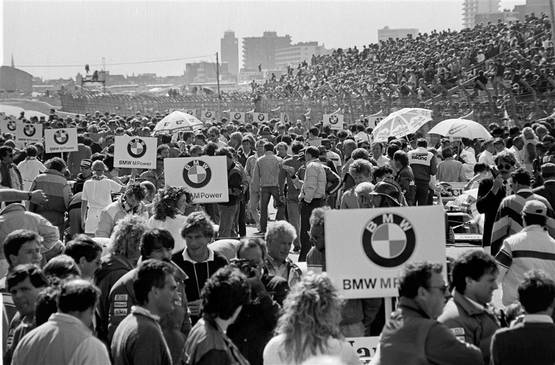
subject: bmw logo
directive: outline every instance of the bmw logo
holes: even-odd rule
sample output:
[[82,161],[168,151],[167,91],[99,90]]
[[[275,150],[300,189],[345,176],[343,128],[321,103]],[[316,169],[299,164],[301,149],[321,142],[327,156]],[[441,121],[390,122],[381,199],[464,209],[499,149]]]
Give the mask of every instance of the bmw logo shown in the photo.
[[66,130],[62,129],[60,129],[55,132],[53,137],[55,142],[58,144],[62,145],[68,142],[69,138],[69,136]]
[[399,215],[392,213],[384,213],[373,218],[366,224],[362,236],[362,243],[364,251],[369,259],[378,266],[389,268],[397,267],[405,263],[411,256],[415,250],[416,242],[415,232],[412,224],[405,218]]
[[146,144],[142,139],[138,138],[132,138],[127,145],[127,151],[130,156],[134,158],[140,158],[144,156],[147,150]]
[[36,132],[36,128],[31,124],[26,124],[23,130],[25,135],[29,137],[30,137],[34,136]]
[[209,165],[205,162],[201,160],[192,160],[185,165],[183,171],[183,177],[186,184],[195,189],[201,188],[205,186],[210,182],[212,173]]
[[234,115],[234,119],[237,120],[241,120],[242,115],[240,114],[242,113],[235,113]]
[[257,116],[258,121],[264,121],[265,119],[265,115],[261,113]]
[[334,125],[338,123],[339,120],[337,116],[335,115],[331,115],[329,119],[329,123]]
[[212,112],[208,111],[206,112],[205,113],[205,117],[208,118],[212,118]]
[[11,121],[8,121],[7,125],[7,129],[11,131],[15,131],[16,129],[16,125],[15,121],[9,120]]

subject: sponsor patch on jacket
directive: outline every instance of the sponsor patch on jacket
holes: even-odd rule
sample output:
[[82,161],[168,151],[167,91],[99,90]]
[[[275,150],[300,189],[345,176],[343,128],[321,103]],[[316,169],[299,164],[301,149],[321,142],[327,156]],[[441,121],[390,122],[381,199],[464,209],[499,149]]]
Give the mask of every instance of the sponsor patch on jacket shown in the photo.
[[128,299],[128,295],[126,294],[116,294],[114,297],[114,301],[127,301]]
[[127,302],[121,302],[117,301],[119,302],[114,302],[113,306],[115,307],[113,308],[127,308]]
[[127,312],[128,312],[126,308],[118,308],[114,309],[114,315],[117,316],[127,316]]
[[450,329],[453,335],[458,339],[464,342],[465,340],[465,332],[464,328],[458,327],[454,328],[452,328]]

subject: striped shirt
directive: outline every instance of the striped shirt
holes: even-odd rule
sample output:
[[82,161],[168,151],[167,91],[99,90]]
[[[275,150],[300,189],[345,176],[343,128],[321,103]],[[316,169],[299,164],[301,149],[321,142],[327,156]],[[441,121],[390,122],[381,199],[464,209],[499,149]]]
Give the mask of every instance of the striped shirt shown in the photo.
[[522,229],[522,231],[511,236],[504,240],[502,248],[496,256],[496,260],[499,268],[499,273],[498,280],[502,285],[502,290],[503,294],[502,301],[504,305],[508,305],[518,300],[517,288],[524,278],[524,274],[531,269],[540,269],[545,271],[549,277],[555,277],[555,240],[547,232],[544,228],[538,225],[531,225]]
[[492,230],[491,237],[491,254],[495,255],[501,247],[504,239],[523,230],[522,216],[521,216],[523,208],[526,202],[532,200],[538,200],[545,204],[547,208],[547,227],[551,236],[555,238],[555,225],[554,214],[551,206],[545,198],[539,195],[535,194],[529,189],[521,189],[515,194],[504,198],[499,206]]

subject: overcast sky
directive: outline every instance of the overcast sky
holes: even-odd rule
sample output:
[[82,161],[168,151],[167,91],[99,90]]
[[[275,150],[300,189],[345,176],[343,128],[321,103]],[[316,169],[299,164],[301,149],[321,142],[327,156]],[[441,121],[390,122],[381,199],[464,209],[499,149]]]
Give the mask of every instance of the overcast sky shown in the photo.
[[[391,28],[418,28],[421,32],[436,29],[460,29],[462,25],[462,0],[346,1],[271,1],[153,1],[44,1],[0,0],[3,5],[3,43],[1,59],[8,66],[13,53],[16,66],[43,78],[73,77],[79,72],[83,73],[85,64],[100,64],[103,56],[106,60],[107,68],[113,74],[124,74],[152,72],[162,75],[183,75],[185,63],[200,60],[214,61],[224,30],[234,30],[237,37],[260,36],[264,30],[275,30],[279,35],[290,34],[294,43],[302,41],[317,41],[329,48],[360,46],[377,41],[377,29],[387,26]],[[144,63],[129,65],[110,65],[116,63],[122,63],[172,59],[191,58],[172,62]],[[526,0],[503,0],[501,8],[510,8]],[[23,66],[68,65],[67,67],[25,67]]]

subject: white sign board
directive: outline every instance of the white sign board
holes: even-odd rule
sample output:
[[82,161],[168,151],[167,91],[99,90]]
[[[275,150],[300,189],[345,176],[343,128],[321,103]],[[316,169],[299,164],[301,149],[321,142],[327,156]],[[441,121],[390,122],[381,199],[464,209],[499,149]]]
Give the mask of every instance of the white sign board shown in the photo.
[[286,122],[290,121],[289,120],[287,113],[283,112],[281,112],[280,115],[280,121],[285,123]]
[[15,134],[17,127],[16,121],[8,118],[2,118],[2,120],[0,120],[0,132],[4,133],[8,133]]
[[368,127],[375,128],[378,123],[386,117],[382,115],[378,115],[380,116],[372,116],[368,117]]
[[122,136],[115,136],[114,155],[114,167],[153,169],[156,169],[157,145],[157,138],[153,137],[141,137],[124,135]]
[[177,158],[168,158],[164,159],[164,170],[166,186],[179,186],[186,187],[193,197],[193,203],[206,203],[229,202],[228,187],[226,156],[201,156],[199,157]]
[[16,121],[16,129],[15,134],[16,138],[16,142],[25,143],[41,143],[43,135],[43,124],[37,124],[25,123],[22,121]]
[[342,114],[324,114],[323,119],[323,126],[329,126],[333,130],[343,130],[344,119],[344,115]]
[[45,149],[47,153],[56,153],[65,152],[78,151],[78,147],[77,128],[60,128],[58,129],[45,129],[44,133],[45,143]]
[[241,112],[230,112],[230,120],[233,121],[240,123],[244,123],[245,121],[245,113]]
[[351,337],[345,339],[355,350],[361,359],[368,360],[375,355],[377,348],[379,344],[379,336],[374,336],[370,337]]
[[445,212],[441,206],[425,206],[423,207],[398,207],[369,209],[331,210],[326,212],[325,221],[325,230],[327,273],[345,299],[388,297],[398,297],[398,284],[405,265],[412,262],[426,261],[446,264],[445,231]]
[[253,115],[253,122],[260,122],[258,123],[267,122],[268,120],[268,113],[258,113],[254,112]]

